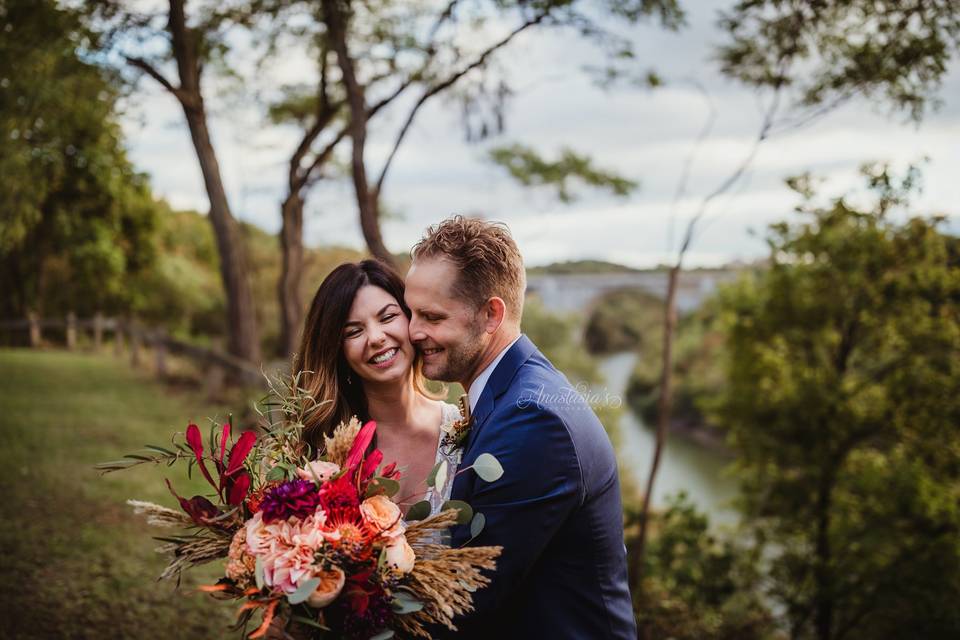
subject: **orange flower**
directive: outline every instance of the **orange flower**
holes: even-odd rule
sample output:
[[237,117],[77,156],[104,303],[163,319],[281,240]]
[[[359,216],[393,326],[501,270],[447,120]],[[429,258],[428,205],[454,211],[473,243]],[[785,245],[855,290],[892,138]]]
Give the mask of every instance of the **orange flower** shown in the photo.
[[398,506],[385,495],[380,494],[367,499],[363,501],[360,506],[360,512],[365,522],[378,533],[391,530],[402,522],[401,512]]
[[320,582],[317,588],[306,600],[307,604],[316,608],[322,608],[334,601],[341,591],[345,583],[345,575],[343,571],[335,567],[329,571],[320,571],[313,577],[320,577]]

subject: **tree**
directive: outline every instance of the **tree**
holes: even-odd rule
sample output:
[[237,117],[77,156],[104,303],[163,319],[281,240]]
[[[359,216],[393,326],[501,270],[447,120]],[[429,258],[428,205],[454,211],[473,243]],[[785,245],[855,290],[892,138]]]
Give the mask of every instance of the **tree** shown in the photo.
[[0,39],[0,148],[0,200],[5,204],[0,224],[0,287],[5,293],[0,302],[0,317],[23,317],[30,309],[40,314],[119,312],[130,309],[133,294],[126,285],[127,279],[150,268],[154,259],[150,238],[155,227],[156,207],[144,176],[136,173],[124,153],[116,111],[117,96],[108,74],[86,60],[84,54],[97,44],[95,35],[84,29],[79,16],[48,1],[10,0],[0,13],[0,32],[15,35]]
[[[375,179],[369,179],[366,159],[368,83],[358,71],[358,58],[351,49],[350,26],[361,8],[361,3],[338,0],[324,0],[323,5],[332,49],[336,52],[350,117],[349,131],[352,143],[351,169],[364,236],[372,254],[391,262],[393,258],[383,244],[379,223],[380,199],[386,177],[398,150],[423,105],[432,98],[472,74],[486,71],[493,55],[521,34],[540,25],[572,28],[601,42],[605,37],[628,48],[621,39],[613,38],[591,18],[588,10],[580,10],[577,2],[548,0],[543,2],[498,2],[489,7],[482,4],[464,8],[455,0],[444,6],[432,22],[435,26],[427,31],[428,63],[432,61],[440,39],[435,37],[442,26],[456,27],[459,13],[464,13],[462,19],[476,23],[483,20],[482,16],[491,13],[511,25],[502,36],[472,55],[463,55],[455,31],[441,48],[456,54],[448,72],[436,73],[429,66],[415,72],[411,79],[431,78],[414,99],[395,136],[393,145]],[[683,18],[675,0],[609,0],[602,6],[608,15],[631,22],[656,16],[664,26],[675,27]],[[504,80],[493,81],[474,84],[474,98],[491,86],[501,102],[509,91]],[[495,118],[502,127],[502,110],[496,109]],[[482,132],[489,132],[489,127],[481,125]]]
[[[677,326],[676,291],[685,256],[695,239],[698,225],[718,198],[737,185],[749,169],[761,145],[776,133],[807,125],[854,97],[881,95],[892,111],[906,111],[914,121],[919,121],[931,103],[936,107],[936,94],[951,55],[960,48],[960,12],[951,0],[907,4],[896,0],[854,0],[850,2],[783,2],[779,0],[743,0],[721,15],[720,26],[729,39],[717,52],[723,74],[769,96],[757,136],[744,158],[727,177],[704,197],[686,226],[675,263],[669,273],[665,310],[656,443],[645,495],[644,513],[648,513],[671,419],[674,365],[673,344]],[[694,145],[693,155],[710,132],[716,113],[708,97],[708,117]],[[677,198],[684,193],[689,176],[689,160],[678,181]],[[646,520],[641,525],[637,572],[641,568],[646,530]],[[642,76],[644,86],[660,86],[663,81],[645,71]],[[611,67],[607,77],[616,77],[619,72]]]
[[[283,315],[281,347],[289,354],[295,347],[302,315],[299,291],[302,249],[303,208],[310,188],[323,176],[340,141],[351,138],[350,156],[346,164],[354,189],[361,229],[370,253],[391,264],[395,260],[383,241],[381,226],[382,211],[381,196],[391,165],[422,108],[437,97],[457,91],[471,114],[480,100],[494,103],[496,126],[479,125],[480,137],[502,125],[502,102],[509,93],[502,75],[493,73],[491,63],[495,54],[526,31],[548,25],[574,26],[590,37],[601,39],[601,30],[568,2],[522,3],[453,2],[436,4],[390,0],[368,3],[337,0],[317,3],[294,0],[261,1],[259,8],[272,17],[267,56],[278,56],[288,48],[275,45],[279,41],[300,43],[318,63],[318,80],[314,86],[285,87],[268,111],[273,121],[296,124],[301,137],[289,161],[288,194],[282,206],[281,246],[284,253],[284,268],[278,289]],[[389,108],[400,111],[399,123],[385,161],[376,174],[369,168],[366,149],[370,123]],[[632,22],[656,14],[667,27],[677,25],[681,16],[673,0],[647,0],[624,2],[606,2],[609,12]],[[516,24],[488,42],[469,46],[464,43],[464,26],[475,32],[497,19]],[[632,185],[622,182],[614,187],[626,191]],[[300,24],[292,34],[287,24]]]
[[878,197],[873,208],[857,209],[841,198],[825,206],[816,206],[808,177],[790,182],[806,199],[798,209],[807,219],[802,223],[773,225],[769,238],[771,267],[725,293],[722,300],[727,329],[726,383],[711,407],[712,421],[726,429],[738,454],[746,522],[761,544],[768,543],[773,596],[782,606],[793,637],[835,640],[848,637],[867,638],[957,637],[960,630],[955,604],[960,595],[960,433],[960,397],[956,392],[960,375],[960,241],[939,231],[943,219],[914,217],[897,224],[892,214],[903,205],[917,175],[912,170],[898,181],[883,167],[869,167],[868,178]]
[[[237,223],[231,212],[217,157],[210,134],[202,84],[203,73],[208,64],[222,61],[228,49],[226,35],[228,28],[251,18],[245,7],[222,3],[204,4],[189,17],[185,0],[170,0],[166,11],[142,13],[124,8],[124,3],[113,0],[96,0],[90,8],[109,36],[107,43],[120,54],[129,66],[147,75],[178,101],[185,117],[202,174],[210,206],[208,217],[214,230],[219,254],[220,271],[226,296],[228,349],[231,354],[255,362],[260,356],[258,325],[249,281],[247,260],[240,238]],[[162,45],[162,51],[150,56],[132,54],[123,50],[137,42],[141,52],[143,42]],[[175,66],[178,82],[171,81],[163,70],[165,66]]]

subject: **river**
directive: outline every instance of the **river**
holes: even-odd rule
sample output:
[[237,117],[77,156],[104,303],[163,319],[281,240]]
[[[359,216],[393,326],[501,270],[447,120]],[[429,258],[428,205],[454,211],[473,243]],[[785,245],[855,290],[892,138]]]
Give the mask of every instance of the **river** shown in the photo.
[[[664,506],[667,497],[685,491],[696,506],[708,515],[713,525],[734,525],[739,520],[731,503],[737,494],[737,483],[724,469],[732,462],[728,455],[678,435],[670,435],[664,449],[653,493],[653,506]],[[626,352],[600,358],[600,368],[606,380],[605,392],[623,399],[624,405],[619,426],[621,446],[618,453],[621,465],[630,467],[640,487],[645,487],[652,459],[655,440],[654,431],[643,424],[642,418],[631,411],[625,400],[625,389],[637,358],[637,354]]]

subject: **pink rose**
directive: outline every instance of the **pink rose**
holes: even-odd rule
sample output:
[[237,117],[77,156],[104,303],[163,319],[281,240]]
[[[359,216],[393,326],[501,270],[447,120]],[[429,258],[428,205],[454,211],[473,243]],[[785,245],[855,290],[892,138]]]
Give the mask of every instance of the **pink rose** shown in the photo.
[[415,552],[409,544],[404,536],[397,536],[386,548],[386,563],[395,570],[401,573],[406,573],[412,570],[415,563]]
[[323,483],[327,481],[334,475],[340,471],[340,466],[332,462],[316,460],[318,461],[308,462],[306,468],[299,468],[297,471],[298,476],[304,480]]
[[314,577],[320,577],[320,582],[315,591],[307,598],[306,603],[311,606],[317,608],[325,607],[335,600],[341,591],[345,583],[345,575],[343,571],[335,567],[331,570],[317,572]]

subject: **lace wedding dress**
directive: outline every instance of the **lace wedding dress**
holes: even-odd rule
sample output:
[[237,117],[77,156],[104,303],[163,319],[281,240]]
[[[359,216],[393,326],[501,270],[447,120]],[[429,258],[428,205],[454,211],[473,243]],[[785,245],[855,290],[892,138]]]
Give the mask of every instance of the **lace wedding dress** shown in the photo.
[[438,441],[435,464],[446,461],[446,472],[442,478],[439,473],[433,487],[429,487],[424,498],[431,504],[431,515],[438,513],[443,503],[450,499],[453,480],[462,457],[462,449],[457,449],[451,452],[440,445],[450,425],[461,418],[460,410],[455,404],[443,403],[440,434]]

